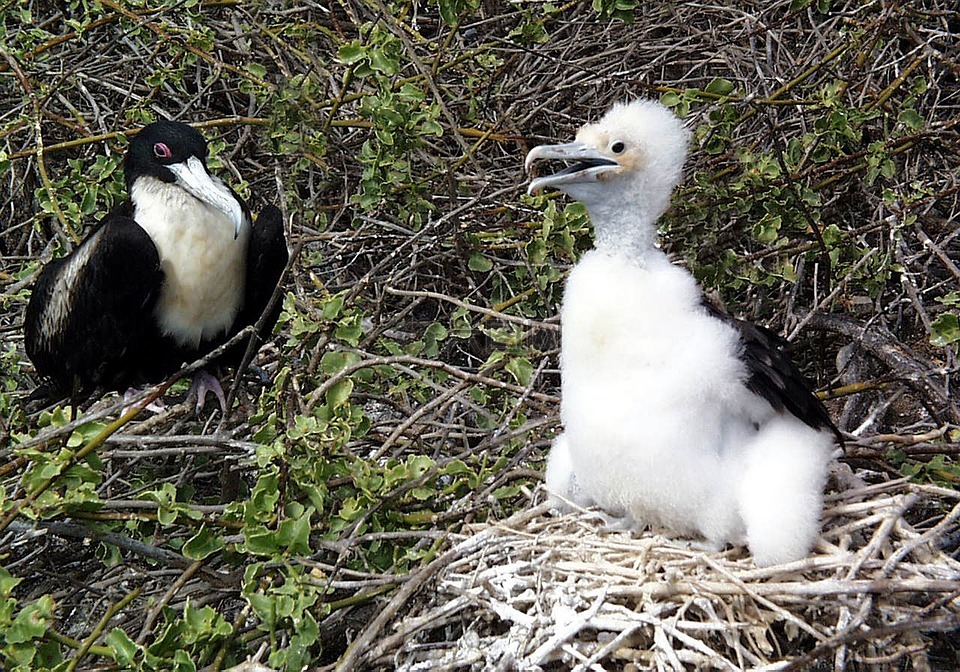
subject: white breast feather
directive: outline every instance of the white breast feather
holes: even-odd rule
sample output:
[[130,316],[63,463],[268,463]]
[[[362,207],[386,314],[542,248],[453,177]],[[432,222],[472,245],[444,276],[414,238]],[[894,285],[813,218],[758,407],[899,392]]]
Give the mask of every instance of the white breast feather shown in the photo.
[[549,490],[582,506],[599,505],[614,515],[625,515],[639,526],[662,526],[676,533],[703,537],[718,547],[727,542],[748,542],[759,565],[800,557],[815,539],[823,480],[832,449],[830,433],[813,431],[792,415],[777,414],[767,402],[744,386],[749,372],[739,356],[742,345],[733,327],[709,315],[700,305],[700,293],[691,274],[652,254],[639,266],[628,256],[595,250],[587,253],[568,278],[562,312],[562,418],[565,431],[552,448],[546,475]]
[[[571,459],[581,487],[609,510],[626,510],[637,520],[667,526],[682,533],[698,531],[706,500],[724,495],[723,462],[717,446],[710,439],[723,432],[723,409],[737,403],[737,387],[729,383],[744,378],[745,371],[737,356],[738,341],[733,330],[696,309],[700,295],[691,277],[663,260],[641,269],[627,257],[591,251],[573,271],[567,283],[563,308],[562,417],[572,449]],[[732,525],[728,513],[709,507],[720,519],[708,525],[724,532]]]
[[250,230],[244,226],[235,240],[233,223],[223,212],[204,203],[180,188],[152,178],[141,177],[132,185],[131,198],[137,205],[134,217],[138,223],[150,236],[158,250],[165,279],[155,312],[161,330],[182,344],[196,347],[201,342],[226,332],[232,325],[243,304],[245,285],[245,266]]
[[[629,527],[664,527],[673,534],[704,537],[711,546],[747,542],[758,565],[798,559],[808,551],[818,532],[824,482],[833,447],[832,432],[815,430],[788,412],[777,412],[767,400],[747,387],[751,372],[741,357],[744,346],[737,327],[708,313],[692,274],[671,264],[654,245],[657,219],[666,208],[686,155],[687,135],[680,121],[655,102],[640,101],[615,107],[600,122],[582,128],[576,138],[584,152],[606,158],[613,137],[628,140],[621,158],[610,157],[620,168],[593,178],[588,170],[580,180],[567,171],[562,180],[547,181],[585,205],[596,232],[597,248],[583,256],[567,281],[562,311],[562,433],[552,446],[545,474],[547,488],[559,498],[585,507],[597,505]],[[563,154],[557,146],[539,155]]]

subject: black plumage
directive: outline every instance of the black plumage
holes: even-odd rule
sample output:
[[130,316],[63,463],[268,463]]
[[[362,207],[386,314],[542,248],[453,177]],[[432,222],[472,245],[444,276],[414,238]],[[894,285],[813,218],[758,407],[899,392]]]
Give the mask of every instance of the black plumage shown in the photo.
[[[210,352],[247,326],[257,323],[276,287],[288,259],[281,212],[272,205],[265,206],[254,223],[244,201],[206,168],[207,144],[199,132],[183,123],[165,121],[146,126],[131,142],[124,163],[129,200],[115,213],[105,217],[71,254],[49,263],[39,274],[24,318],[25,347],[39,374],[49,380],[57,392],[76,398],[107,390],[161,380],[187,363]],[[234,348],[217,363],[237,364],[244,348]],[[258,336],[262,337],[272,329],[280,310],[276,305]]]
[[[134,371],[135,363],[143,360],[152,325],[151,317],[163,279],[158,253],[147,233],[128,217],[112,214],[107,216],[70,256],[52,261],[44,268],[36,282],[25,315],[25,340],[27,353],[40,374],[49,378],[57,390],[74,395],[99,387],[113,388],[138,378]],[[60,310],[53,304],[67,301],[56,281],[62,278],[70,260],[84,254],[92,244],[110,249],[110,263],[92,263],[80,281],[84,290],[76,292],[69,309]],[[48,330],[41,323],[46,320],[52,321]]]
[[840,442],[844,438],[833,422],[824,404],[812,391],[806,379],[789,356],[784,351],[788,344],[776,333],[764,327],[733,317],[705,300],[702,304],[712,316],[725,322],[735,328],[739,334],[743,349],[740,356],[750,374],[745,384],[750,390],[762,397],[778,412],[788,412],[814,429],[831,431]]

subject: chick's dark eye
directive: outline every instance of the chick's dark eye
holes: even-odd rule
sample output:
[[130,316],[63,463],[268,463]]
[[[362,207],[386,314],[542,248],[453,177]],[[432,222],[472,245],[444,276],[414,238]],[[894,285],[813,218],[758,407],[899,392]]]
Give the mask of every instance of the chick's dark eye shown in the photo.
[[623,152],[625,148],[625,144],[620,141],[615,141],[611,146],[611,151],[618,154]]
[[168,146],[162,142],[154,143],[153,150],[154,154],[157,158],[162,159],[168,159],[172,157],[172,153]]

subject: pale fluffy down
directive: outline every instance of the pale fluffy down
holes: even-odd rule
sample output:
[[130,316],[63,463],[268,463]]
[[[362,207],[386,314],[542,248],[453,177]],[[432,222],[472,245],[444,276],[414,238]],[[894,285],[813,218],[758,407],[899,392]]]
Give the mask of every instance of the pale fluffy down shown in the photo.
[[[823,487],[835,443],[831,431],[814,429],[747,387],[751,374],[742,356],[745,347],[739,328],[711,313],[703,304],[700,290],[690,272],[672,264],[656,246],[656,221],[667,207],[686,154],[687,133],[677,118],[657,103],[641,101],[614,107],[600,122],[582,128],[574,144],[537,148],[536,158],[588,157],[580,179],[571,179],[571,170],[538,179],[536,184],[557,187],[585,204],[597,235],[597,247],[582,258],[568,277],[562,311],[562,435],[557,438],[548,457],[546,484],[560,508],[598,506],[638,531],[649,526],[707,541],[710,547],[747,543],[758,566],[791,561],[807,554],[818,533]],[[596,169],[607,158],[616,165]]]
[[737,494],[740,515],[746,530],[746,542],[759,566],[788,562],[806,556],[818,535],[823,492],[828,467],[834,447],[831,434],[810,428],[791,416],[779,415],[765,426],[744,446],[745,460]]
[[700,308],[700,293],[690,274],[657,256],[640,267],[627,256],[596,250],[587,253],[568,278],[562,315],[563,328],[561,417],[566,431],[555,442],[548,459],[546,482],[549,491],[581,507],[598,505],[611,515],[628,517],[635,530],[650,526],[705,540],[713,547],[746,542],[759,566],[803,558],[818,533],[823,484],[833,449],[833,437],[775,409],[744,386],[747,372],[741,358],[737,331]]

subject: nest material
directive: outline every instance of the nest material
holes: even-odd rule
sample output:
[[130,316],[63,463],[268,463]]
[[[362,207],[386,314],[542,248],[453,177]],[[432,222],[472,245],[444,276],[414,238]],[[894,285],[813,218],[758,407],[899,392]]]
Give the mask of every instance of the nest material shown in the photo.
[[[808,670],[820,659],[838,671],[909,658],[912,669],[930,669],[928,634],[960,628],[960,562],[940,550],[960,519],[960,494],[951,490],[898,481],[848,490],[829,497],[824,515],[824,533],[809,559],[759,570],[742,548],[714,554],[656,534],[637,538],[601,530],[590,513],[558,517],[547,515],[548,505],[541,505],[496,524],[474,527],[466,538],[424,571],[428,581],[414,581],[421,591],[401,591],[382,613],[392,621],[392,629],[365,653],[369,663],[405,670],[509,669]],[[907,522],[946,502],[954,507],[935,521]]]

